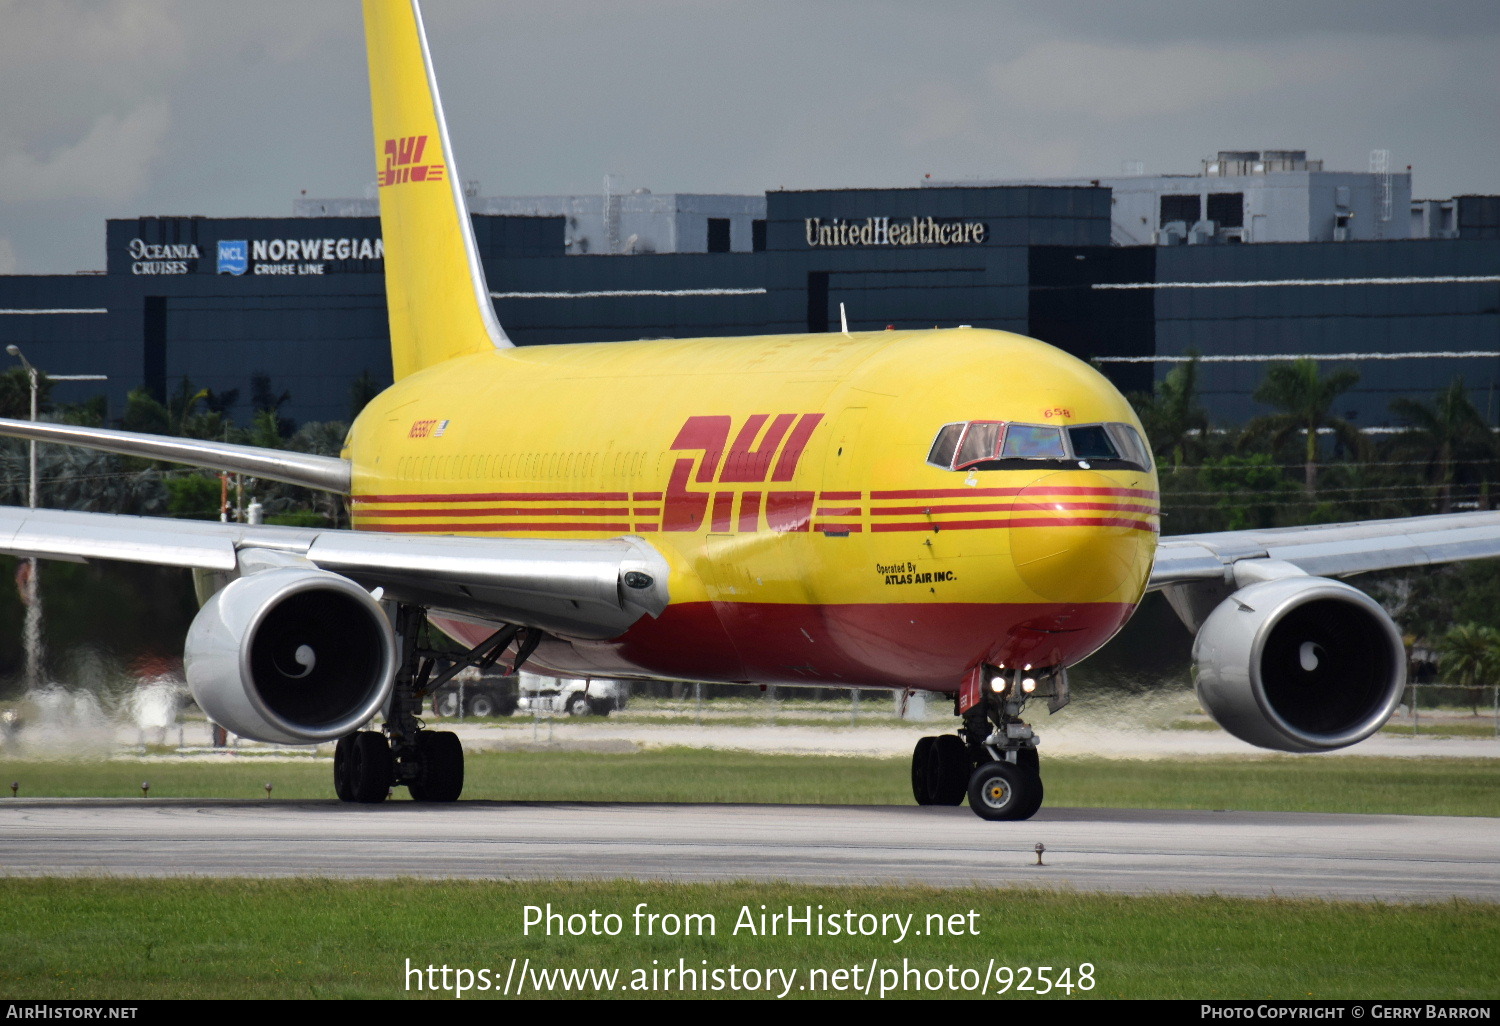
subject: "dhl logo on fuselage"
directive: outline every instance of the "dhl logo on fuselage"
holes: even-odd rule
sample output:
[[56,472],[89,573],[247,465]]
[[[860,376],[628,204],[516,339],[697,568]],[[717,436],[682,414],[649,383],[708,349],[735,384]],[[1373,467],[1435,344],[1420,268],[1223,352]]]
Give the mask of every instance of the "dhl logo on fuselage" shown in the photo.
[[[748,417],[729,441],[735,424],[730,416],[692,416],[683,424],[669,451],[698,451],[701,457],[676,459],[665,493],[661,531],[694,532],[706,524],[715,533],[759,531],[763,525],[776,532],[806,531],[813,527],[814,512],[822,516],[858,516],[860,510],[838,508],[816,509],[817,492],[791,489],[693,489],[691,484],[751,484],[792,481],[811,436],[824,417],[820,414],[756,414]],[[820,530],[860,530],[857,524],[817,525]],[[858,497],[858,493],[838,493],[837,498]],[[836,493],[824,493],[824,498],[833,498]]]
[[445,173],[445,163],[421,163],[428,143],[428,135],[417,135],[385,140],[383,145],[384,165],[378,172],[378,186],[383,187],[409,182],[442,181]]
[[[353,498],[356,526],[381,531],[437,533],[583,532],[608,533],[694,533],[819,532],[832,535],[1041,527],[1102,526],[1157,532],[1158,492],[1102,483],[1039,483],[1009,487],[827,491],[773,487],[793,480],[824,414],[819,413],[752,414],[739,423],[729,415],[689,416],[665,451],[685,454],[673,461],[663,491],[530,491],[446,494],[369,494]],[[442,434],[432,428],[447,421],[417,420],[411,427],[412,438]]]

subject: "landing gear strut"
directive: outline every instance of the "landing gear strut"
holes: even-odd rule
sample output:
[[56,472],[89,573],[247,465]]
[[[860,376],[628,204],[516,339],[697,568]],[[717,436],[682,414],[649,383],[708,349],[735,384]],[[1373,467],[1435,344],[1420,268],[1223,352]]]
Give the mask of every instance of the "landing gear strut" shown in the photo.
[[988,820],[1027,820],[1042,806],[1044,790],[1040,774],[1036,735],[1021,716],[1029,697],[1050,697],[1053,712],[1068,701],[1066,677],[1063,671],[1005,671],[995,667],[981,667],[978,702],[963,714],[963,725],[956,734],[922,738],[916,744],[912,761],[913,793],[918,805],[959,805],[967,795],[972,811]]
[[[336,795],[345,802],[376,803],[386,800],[395,785],[407,785],[412,799],[419,802],[450,802],[458,800],[464,785],[464,758],[460,739],[452,732],[427,730],[419,716],[424,698],[471,664],[484,669],[492,665],[525,630],[516,626],[504,626],[467,653],[457,657],[422,647],[418,641],[426,617],[423,608],[398,605],[395,625],[401,656],[384,725],[381,731],[360,731],[340,739],[335,749],[334,770]],[[531,654],[541,635],[527,630],[517,649],[517,666]]]

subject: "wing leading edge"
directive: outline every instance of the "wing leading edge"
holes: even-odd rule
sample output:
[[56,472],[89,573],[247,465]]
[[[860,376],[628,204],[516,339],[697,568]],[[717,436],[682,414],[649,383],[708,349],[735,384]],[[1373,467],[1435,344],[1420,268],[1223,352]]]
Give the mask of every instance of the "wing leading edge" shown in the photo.
[[1500,511],[1481,512],[1166,537],[1159,542],[1149,590],[1197,582],[1233,583],[1237,574],[1257,576],[1253,561],[1274,560],[1312,576],[1340,577],[1367,572],[1500,556]]
[[347,495],[351,485],[350,463],[342,458],[227,443],[99,428],[0,418],[0,435],[39,441],[81,446],[130,456],[171,462],[279,481],[313,489]]
[[1470,513],[1167,537],[1160,541],[1147,590],[1161,590],[1187,628],[1196,634],[1222,601],[1261,582],[1294,577],[1312,579],[1344,577],[1372,571],[1424,566],[1500,556],[1500,511]]

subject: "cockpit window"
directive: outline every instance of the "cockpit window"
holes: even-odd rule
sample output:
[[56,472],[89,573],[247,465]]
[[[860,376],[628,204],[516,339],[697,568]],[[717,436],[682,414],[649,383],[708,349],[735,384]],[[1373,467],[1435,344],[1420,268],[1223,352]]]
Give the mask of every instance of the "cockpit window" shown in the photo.
[[990,421],[944,424],[929,451],[928,463],[946,470],[1004,470],[1055,466],[1060,469],[1081,468],[1150,470],[1150,452],[1134,427],[1123,423],[1101,423],[1065,427]]
[[1105,425],[1120,449],[1121,457],[1128,462],[1139,465],[1144,469],[1151,468],[1151,457],[1149,448],[1139,434],[1132,426],[1121,423],[1113,423]]
[[1105,425],[1097,424],[1068,428],[1069,440],[1074,454],[1079,460],[1104,460],[1121,458],[1121,453],[1110,437]]
[[1007,427],[1004,444],[1001,454],[1002,458],[1029,459],[1066,459],[1068,455],[1059,428],[1026,424],[1012,424]]
[[996,453],[1003,426],[1000,422],[971,422],[963,434],[954,466],[960,468],[968,466],[979,461],[993,459]]
[[951,469],[956,455],[958,444],[967,426],[964,422],[945,425],[941,428],[929,453],[927,463],[946,469]]

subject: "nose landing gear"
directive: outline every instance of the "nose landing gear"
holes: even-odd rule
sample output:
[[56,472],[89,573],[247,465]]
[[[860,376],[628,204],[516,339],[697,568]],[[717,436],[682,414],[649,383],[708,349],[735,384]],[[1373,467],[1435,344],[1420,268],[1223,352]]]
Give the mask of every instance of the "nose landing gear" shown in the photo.
[[1023,820],[1031,818],[1039,809],[1043,801],[1043,785],[1038,769],[1003,760],[992,760],[978,765],[970,776],[967,789],[971,809],[982,818],[990,820]]
[[1021,716],[1030,697],[1050,697],[1049,708],[1054,712],[1069,701],[1064,670],[1008,671],[983,665],[971,674],[959,698],[964,723],[957,734],[922,738],[916,744],[912,761],[913,794],[919,805],[960,805],[966,795],[975,814],[987,820],[1022,820],[1031,818],[1042,806],[1044,794],[1037,750],[1038,738]]
[[962,739],[953,735],[920,738],[913,753],[912,782],[914,797],[919,805],[939,805],[956,806],[962,804],[973,766],[967,749]]

